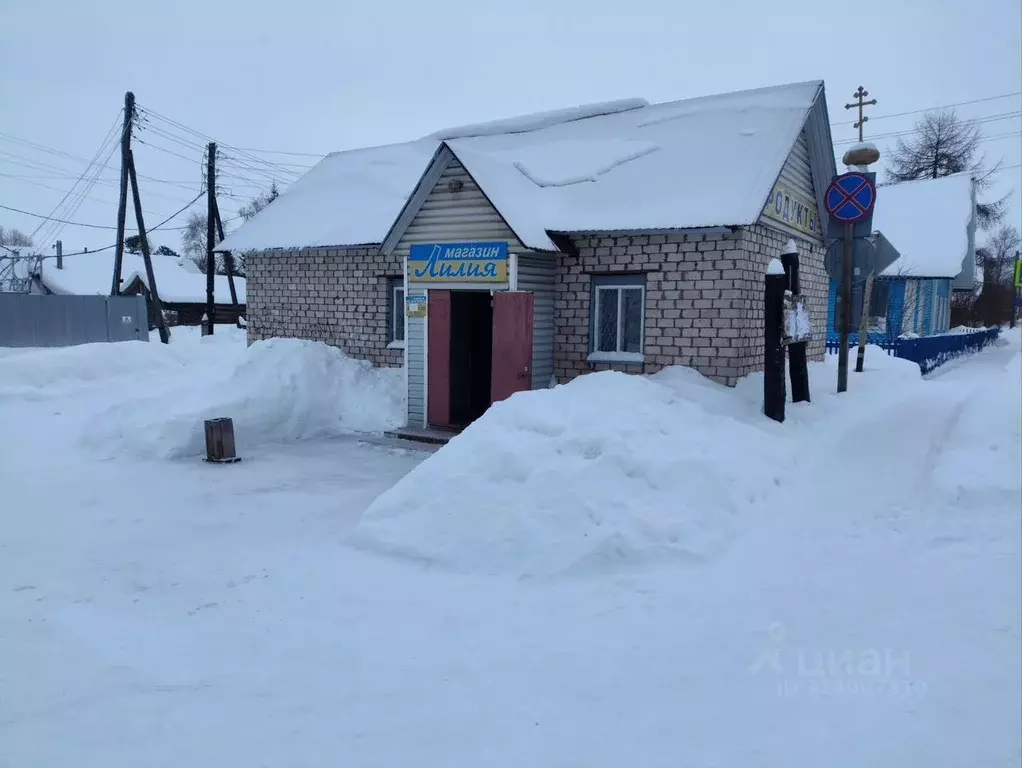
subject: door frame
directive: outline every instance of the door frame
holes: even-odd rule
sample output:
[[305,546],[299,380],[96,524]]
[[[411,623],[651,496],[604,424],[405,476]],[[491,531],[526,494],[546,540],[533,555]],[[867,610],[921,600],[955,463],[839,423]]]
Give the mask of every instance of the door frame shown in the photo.
[[[408,277],[408,258],[404,257],[405,297],[413,289],[416,293],[422,290],[428,308],[430,290],[465,291],[487,291],[492,295],[499,292],[518,290],[518,255],[513,252],[508,252],[508,283],[497,287],[489,284],[469,283],[413,282]],[[429,349],[429,315],[428,310],[423,320],[423,408],[422,429],[429,429]],[[406,383],[405,390],[407,403],[409,391],[408,359],[408,347],[409,341],[406,337],[405,365],[406,369],[405,377]],[[406,403],[406,421],[408,416]]]

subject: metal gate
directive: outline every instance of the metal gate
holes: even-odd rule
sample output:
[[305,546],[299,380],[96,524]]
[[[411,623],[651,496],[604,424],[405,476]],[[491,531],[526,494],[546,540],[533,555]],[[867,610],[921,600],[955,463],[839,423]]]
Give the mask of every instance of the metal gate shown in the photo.
[[145,297],[141,296],[85,296],[0,293],[0,347],[56,347],[98,342],[111,342],[133,340],[148,341],[148,326]]

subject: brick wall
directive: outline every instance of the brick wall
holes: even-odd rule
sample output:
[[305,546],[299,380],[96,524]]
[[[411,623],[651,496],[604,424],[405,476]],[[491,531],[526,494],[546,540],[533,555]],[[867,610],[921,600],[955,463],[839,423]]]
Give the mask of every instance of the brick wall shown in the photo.
[[322,341],[337,347],[353,357],[368,360],[378,366],[399,366],[403,364],[402,349],[387,349],[387,278],[401,276],[401,259],[396,256],[386,257],[374,248],[321,249],[288,251],[267,251],[246,256],[246,281],[248,336],[249,342],[274,337],[288,337]]
[[[723,237],[689,234],[597,236],[575,241],[580,256],[559,255],[555,300],[555,376],[561,383],[588,371],[608,369],[649,373],[674,364],[690,366],[709,377],[729,385],[762,366],[763,279],[769,258],[777,256],[788,237],[758,224]],[[589,363],[591,275],[635,272],[646,273],[645,364]],[[820,336],[809,348],[814,359],[823,358],[827,289],[822,249],[799,240],[802,289],[809,297],[813,320]]]
[[[822,360],[825,353],[829,280],[824,269],[825,250],[822,245],[796,238],[799,251],[800,292],[807,297],[814,333],[807,349],[811,360]],[[778,257],[784,245],[791,236],[764,225],[756,225],[741,230],[742,246],[750,265],[754,265],[750,271],[750,277],[755,280],[758,300],[752,308],[757,330],[762,327],[763,310],[762,301],[763,278],[769,259]],[[762,366],[762,344],[761,339],[757,347],[758,358],[754,370],[760,370]]]

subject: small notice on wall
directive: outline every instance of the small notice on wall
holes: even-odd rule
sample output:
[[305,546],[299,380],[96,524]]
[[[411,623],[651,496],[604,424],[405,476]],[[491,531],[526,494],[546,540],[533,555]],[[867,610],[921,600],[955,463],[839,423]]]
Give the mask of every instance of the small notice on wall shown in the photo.
[[406,313],[407,317],[425,317],[427,313],[427,297],[424,295],[409,295],[406,299]]

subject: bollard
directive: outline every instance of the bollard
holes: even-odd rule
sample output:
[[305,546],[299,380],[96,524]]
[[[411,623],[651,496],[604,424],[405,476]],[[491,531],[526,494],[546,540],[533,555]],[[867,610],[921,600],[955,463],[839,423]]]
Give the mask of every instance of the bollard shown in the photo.
[[779,422],[784,422],[786,393],[785,382],[785,354],[782,339],[782,330],[784,310],[784,298],[787,285],[787,281],[782,264],[776,259],[771,259],[765,279],[764,316],[764,414]]
[[234,463],[240,461],[240,457],[236,457],[236,451],[232,418],[217,418],[204,421],[205,432],[206,456],[205,461],[215,463]]

